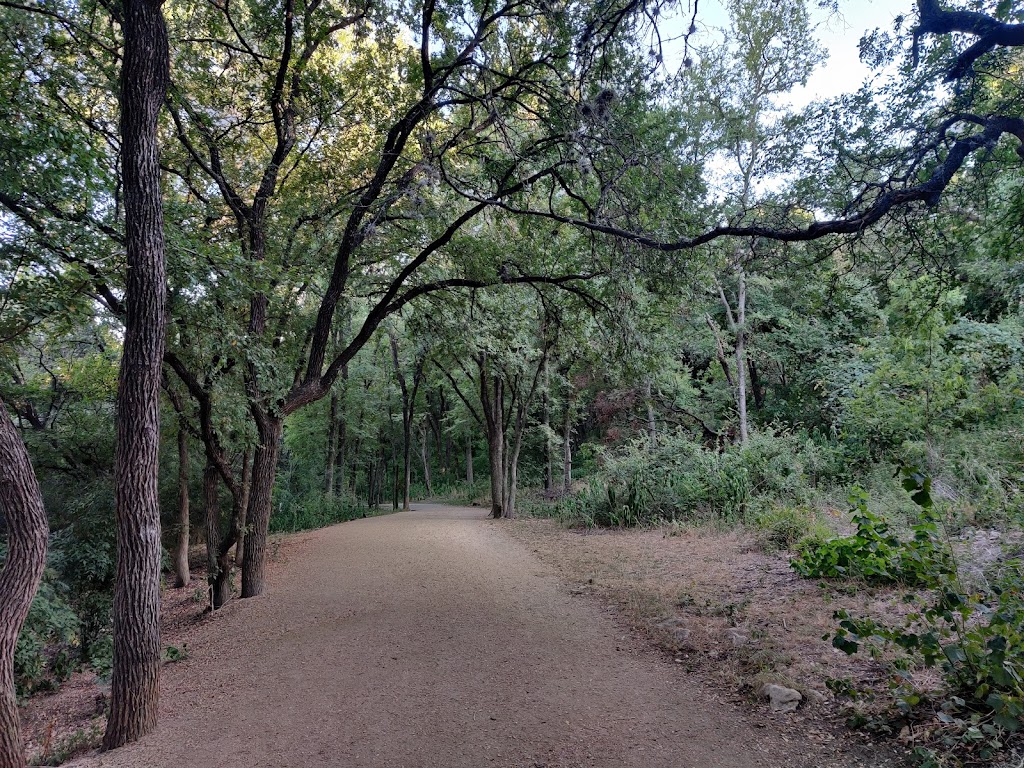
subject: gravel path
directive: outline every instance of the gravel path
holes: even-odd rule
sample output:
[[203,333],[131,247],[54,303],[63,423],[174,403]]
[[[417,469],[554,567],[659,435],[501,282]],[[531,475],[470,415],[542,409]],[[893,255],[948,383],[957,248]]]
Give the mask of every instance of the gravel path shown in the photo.
[[230,604],[189,639],[189,659],[165,667],[159,730],[140,742],[77,765],[215,768],[292,767],[399,768],[455,767],[562,768],[699,768],[802,765],[777,735],[746,723],[734,707],[720,702],[664,657],[646,649],[597,600],[573,595],[552,570],[477,509],[416,504],[416,511],[356,521],[313,533],[288,548],[287,563],[275,570],[267,595]]

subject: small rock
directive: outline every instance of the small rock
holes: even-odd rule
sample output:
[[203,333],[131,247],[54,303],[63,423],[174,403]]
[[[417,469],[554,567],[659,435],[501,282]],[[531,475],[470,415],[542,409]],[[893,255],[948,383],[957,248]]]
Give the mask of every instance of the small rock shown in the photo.
[[772,684],[767,684],[761,688],[760,694],[765,697],[769,698],[771,711],[776,712],[792,712],[796,710],[803,698],[801,693],[793,689],[778,685]]
[[749,637],[738,629],[730,629],[726,631],[726,639],[730,641],[734,647],[741,647],[749,643]]
[[819,691],[809,690],[807,693],[807,699],[808,703],[814,706],[822,706],[827,700],[826,696]]

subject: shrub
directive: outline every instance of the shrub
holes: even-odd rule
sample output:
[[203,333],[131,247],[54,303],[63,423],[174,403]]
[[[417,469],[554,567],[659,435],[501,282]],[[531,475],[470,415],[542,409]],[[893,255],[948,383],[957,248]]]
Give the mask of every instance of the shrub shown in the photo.
[[64,595],[65,590],[52,569],[48,568],[40,585],[17,643],[14,662],[16,692],[20,697],[38,690],[54,689],[74,671],[78,657],[78,640],[79,618],[67,602]]
[[875,658],[887,658],[893,670],[892,692],[900,712],[910,716],[930,699],[928,694],[915,686],[912,671],[916,667],[941,667],[945,684],[944,696],[935,704],[935,718],[942,724],[934,744],[917,748],[917,757],[927,765],[938,766],[941,762],[932,748],[940,746],[948,752],[988,761],[1004,744],[1004,733],[1020,730],[1024,716],[1024,566],[1019,560],[1003,564],[1002,572],[984,592],[966,593],[957,579],[947,550],[937,544],[929,480],[914,470],[903,469],[904,484],[922,510],[924,522],[915,527],[915,540],[904,544],[895,559],[885,549],[893,544],[887,530],[879,530],[877,518],[867,517],[863,495],[858,497],[859,527],[870,529],[869,535],[858,533],[861,543],[855,551],[861,562],[852,568],[875,575],[898,575],[900,581],[932,589],[927,593],[906,596],[912,608],[901,626],[891,626],[866,617],[854,617],[845,611],[837,611],[838,628],[832,636],[833,646],[851,655],[866,648]]
[[754,525],[758,533],[758,539],[763,549],[773,551],[789,549],[806,538],[816,521],[814,511],[806,506],[797,506],[775,505],[754,517]]
[[[791,561],[792,569],[805,578],[856,578],[872,584],[902,584],[907,586],[930,587],[940,583],[953,572],[953,561],[948,548],[940,538],[937,520],[931,509],[930,498],[919,522],[912,526],[913,539],[904,543],[893,533],[887,521],[869,511],[867,493],[856,487],[849,497],[856,531],[853,535],[816,542],[801,547],[798,556]],[[929,481],[925,478],[920,493],[928,494]],[[918,479],[909,479],[908,483],[917,483]]]
[[271,516],[269,529],[271,533],[293,532],[319,528],[363,517],[367,515],[367,507],[348,495],[328,496],[319,493],[306,496],[294,496],[287,494],[281,494],[282,498]]
[[653,451],[645,438],[602,456],[602,470],[584,491],[561,500],[556,506],[556,515],[564,520],[599,526],[631,526],[681,520],[705,520],[735,523],[753,519],[760,509],[775,503],[806,503],[818,482],[839,472],[842,464],[836,453],[811,441],[789,433],[767,432],[753,435],[746,446],[729,446],[720,451],[699,445],[687,434],[665,435]]

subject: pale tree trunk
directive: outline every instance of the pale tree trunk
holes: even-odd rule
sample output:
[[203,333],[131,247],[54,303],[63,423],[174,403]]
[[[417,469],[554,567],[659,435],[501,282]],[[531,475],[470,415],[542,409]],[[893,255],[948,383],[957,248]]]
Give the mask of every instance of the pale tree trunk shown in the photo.
[[103,743],[108,750],[140,738],[154,728],[157,721],[161,656],[159,619],[161,542],[158,490],[158,458],[160,433],[159,394],[165,339],[166,288],[163,219],[156,121],[169,83],[169,57],[167,33],[158,0],[125,0],[121,7],[124,42],[120,100],[127,278],[125,295],[126,321],[117,397],[117,437],[114,468],[117,552],[113,614],[113,669],[111,681],[111,708]]
[[748,440],[747,390],[746,339],[746,276],[742,266],[736,266],[737,284],[736,307],[734,311],[721,285],[718,286],[720,299],[726,311],[726,316],[735,339],[734,348],[736,375],[736,397],[741,445],[746,445]]
[[553,487],[553,448],[551,434],[551,407],[549,391],[549,373],[547,364],[545,364],[544,375],[544,390],[542,394],[542,413],[545,444],[544,453],[545,458],[544,491],[551,491]]
[[563,491],[570,492],[572,485],[572,436],[573,426],[572,419],[573,403],[569,399],[566,404],[563,428]]
[[18,637],[27,616],[45,566],[48,535],[48,525],[40,489],[26,449],[2,402],[0,402],[0,509],[6,522],[7,534],[7,555],[0,573],[0,765],[4,768],[23,768],[26,764],[23,744],[21,738],[14,677],[14,655]]
[[425,426],[421,424],[420,431],[420,450],[426,488],[428,496],[433,496],[432,481],[430,469],[428,440],[429,435]]
[[466,483],[473,486],[474,480],[473,453],[473,444],[472,435],[467,435],[466,440]]
[[327,443],[327,450],[325,472],[325,494],[329,497],[334,495],[335,485],[334,475],[337,456],[338,416],[338,394],[332,393],[330,400],[329,423]]
[[503,517],[510,519],[515,519],[517,511],[516,507],[518,478],[518,466],[529,404],[521,402],[516,406],[516,418],[511,448],[508,457],[506,503],[503,512]]
[[249,530],[245,537],[241,595],[244,599],[262,594],[265,587],[265,561],[269,524],[272,508],[272,493],[276,472],[282,429],[282,419],[261,413],[256,417],[259,440],[254,456],[247,522]]
[[400,386],[402,401],[404,485],[402,509],[406,511],[410,510],[412,430],[416,398],[423,371],[423,361],[417,361],[414,370],[411,390],[400,364],[397,336],[393,330],[389,330],[389,339],[396,376]]
[[177,439],[178,449],[178,522],[177,542],[175,552],[175,587],[182,588],[189,584],[191,579],[189,563],[190,528],[189,467],[188,436],[184,423],[179,423]]

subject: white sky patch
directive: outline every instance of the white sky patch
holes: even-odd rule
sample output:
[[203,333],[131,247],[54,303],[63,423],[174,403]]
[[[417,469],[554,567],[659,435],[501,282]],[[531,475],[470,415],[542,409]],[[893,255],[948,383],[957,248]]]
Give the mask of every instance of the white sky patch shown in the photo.
[[[867,33],[877,29],[891,31],[897,16],[913,17],[915,0],[842,0],[838,13],[818,9],[813,0],[808,3],[816,35],[828,57],[813,73],[806,87],[794,89],[791,104],[799,109],[811,102],[856,92],[862,84],[874,74],[859,58],[859,41]],[[728,15],[721,0],[700,0],[696,34],[691,37],[691,46],[698,48],[720,37],[719,31],[729,27]],[[692,19],[692,0],[665,25],[665,49],[666,69],[671,72],[677,71],[682,63],[683,54],[682,35]]]

